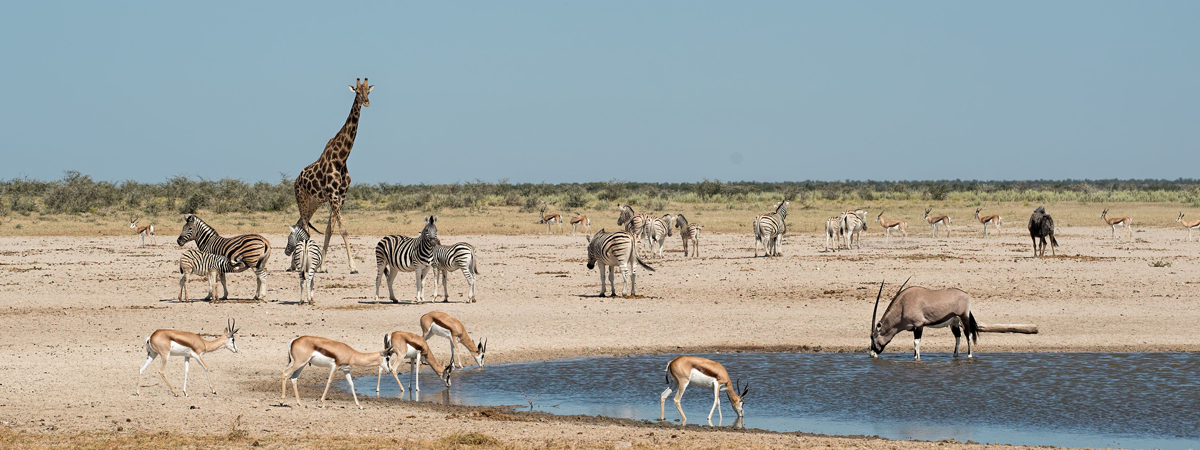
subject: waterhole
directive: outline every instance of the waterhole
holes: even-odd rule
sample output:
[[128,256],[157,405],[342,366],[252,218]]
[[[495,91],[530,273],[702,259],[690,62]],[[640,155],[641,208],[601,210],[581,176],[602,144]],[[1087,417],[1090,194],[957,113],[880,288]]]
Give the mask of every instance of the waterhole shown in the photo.
[[[896,352],[874,359],[862,354],[805,353],[714,354],[702,355],[722,363],[734,378],[751,386],[745,401],[745,428],[838,435],[875,435],[895,439],[976,441],[982,443],[1085,447],[1200,448],[1200,353],[985,353],[971,359],[943,354],[923,354],[920,362],[913,361],[910,354]],[[666,386],[664,367],[676,355],[641,355],[626,357],[603,357],[495,365],[456,372],[448,391],[427,367],[422,371],[420,400],[465,405],[514,405],[557,414],[583,414],[635,419],[658,420],[659,396]],[[713,401],[711,389],[689,388],[682,401],[689,424],[707,424],[706,416]],[[736,416],[722,393],[723,426],[732,425]],[[383,385],[382,396],[402,396],[390,376]],[[669,397],[666,404],[666,420],[678,422],[679,415]],[[358,387],[374,384],[374,376],[357,379]],[[401,374],[401,380],[408,386],[408,374]]]

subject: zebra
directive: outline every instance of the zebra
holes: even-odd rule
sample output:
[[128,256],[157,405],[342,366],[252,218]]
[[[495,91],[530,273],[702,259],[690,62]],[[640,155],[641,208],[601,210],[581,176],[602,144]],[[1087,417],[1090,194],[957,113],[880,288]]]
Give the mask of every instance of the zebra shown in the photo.
[[608,265],[608,281],[612,286],[612,296],[616,298],[615,287],[615,268],[619,266],[621,270],[625,284],[622,295],[628,290],[630,295],[636,295],[636,269],[635,262],[650,271],[656,270],[644,262],[637,254],[637,247],[631,233],[623,231],[609,233],[602,229],[597,234],[587,236],[588,246],[588,259],[587,268],[591,271],[598,263],[600,267],[601,289],[600,297],[604,297],[606,292],[604,268]]
[[443,302],[448,302],[448,271],[461,270],[469,285],[468,299],[470,303],[475,303],[475,278],[478,274],[476,266],[475,247],[468,243],[461,242],[448,246],[437,245],[433,250],[432,266],[435,284],[433,298],[437,299],[439,274],[445,295]]
[[[190,214],[186,218],[180,235],[177,240],[177,244],[181,247],[189,241],[195,241],[199,250],[208,253],[225,256],[231,261],[241,261],[234,265],[232,272],[240,272],[251,268],[256,276],[257,286],[253,300],[263,300],[266,295],[265,281],[267,264],[271,254],[269,240],[257,234],[248,234],[227,238],[221,237],[217,231],[194,214]],[[223,299],[227,298],[229,292],[225,292]]]
[[415,272],[417,292],[416,297],[417,304],[423,302],[423,283],[425,276],[431,269],[433,250],[440,242],[437,237],[437,216],[426,216],[424,228],[416,238],[399,235],[393,235],[387,236],[380,240],[375,249],[377,272],[375,298],[378,303],[381,281],[386,273],[389,296],[393,303],[399,303],[393,292],[393,282],[399,271],[408,272]]
[[[291,226],[287,245],[285,249],[285,255],[290,255],[292,270],[299,272],[300,284],[300,304],[306,301],[310,305],[314,305],[313,294],[313,287],[315,274],[321,266],[323,261],[322,247],[315,241],[310,239],[307,232],[303,227]],[[304,294],[307,286],[307,298]]]
[[830,243],[833,242],[834,244],[832,248],[836,250],[840,249],[843,240],[842,237],[841,216],[832,216],[827,219],[825,224],[826,236],[825,252],[829,252],[831,248]]
[[853,249],[854,243],[858,242],[861,249],[861,232],[867,229],[865,218],[866,211],[860,209],[848,210],[842,213],[840,217],[840,226],[842,235],[846,242],[846,249]]
[[789,202],[785,200],[780,202],[775,205],[775,212],[771,213],[761,214],[756,217],[752,225],[756,239],[755,243],[754,254],[757,258],[757,249],[760,242],[764,245],[764,256],[779,256],[778,247],[783,236],[786,232],[786,224],[787,206]]
[[[701,225],[689,223],[684,214],[679,214],[674,217],[674,226],[680,229],[679,233],[683,241],[684,257],[693,256],[699,257],[698,242],[700,232],[703,228]],[[693,245],[693,254],[689,255],[689,240]]]
[[[650,243],[649,250],[659,258],[663,257],[665,242],[667,237],[673,236],[673,228],[671,225],[675,219],[669,214],[665,214],[661,218],[655,217],[651,217],[646,225],[647,233]],[[657,243],[657,251],[655,248],[655,243]]]
[[232,262],[224,256],[207,253],[192,249],[187,249],[181,256],[179,262],[179,269],[181,274],[180,285],[180,292],[176,299],[186,302],[191,301],[187,293],[186,280],[188,274],[203,276],[210,282],[210,289],[206,300],[217,298],[217,285],[218,279],[227,296],[228,291],[226,281],[225,273],[233,271],[235,266],[239,265],[240,261],[236,260]]
[[[620,226],[624,226],[624,230],[636,239],[640,241],[644,238],[648,240],[647,224],[651,218],[648,214],[636,214],[630,205],[625,205],[621,207],[621,212],[617,224]],[[647,247],[649,247],[649,243],[647,240]]]

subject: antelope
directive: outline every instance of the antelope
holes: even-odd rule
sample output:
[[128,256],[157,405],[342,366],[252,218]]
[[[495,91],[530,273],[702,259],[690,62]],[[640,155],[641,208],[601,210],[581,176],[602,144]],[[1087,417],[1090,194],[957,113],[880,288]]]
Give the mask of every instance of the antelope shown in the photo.
[[432,336],[440,336],[449,339],[451,344],[451,365],[457,363],[459,368],[465,367],[457,357],[456,349],[460,344],[466,348],[474,358],[478,366],[483,367],[486,349],[486,337],[477,344],[473,342],[462,323],[453,317],[443,312],[435,311],[424,315],[419,319],[424,339],[428,340]]
[[1178,217],[1177,217],[1176,221],[1182,224],[1188,231],[1188,235],[1186,241],[1190,241],[1191,233],[1193,229],[1200,229],[1200,219],[1197,220],[1183,221],[1184,213],[1180,212]]
[[152,241],[152,245],[156,245],[155,233],[153,224],[148,224],[144,226],[137,226],[137,222],[141,219],[132,217],[131,215],[129,228],[135,231],[133,232],[141,237],[141,244],[143,247],[148,234]]
[[560,234],[563,231],[562,218],[560,214],[546,214],[547,205],[543,205],[540,212],[540,223],[543,223],[547,225],[548,234],[552,234],[551,225],[556,224],[558,225]]
[[1044,251],[1047,245],[1046,238],[1048,237],[1051,245],[1052,257],[1055,253],[1055,248],[1059,245],[1054,237],[1054,223],[1052,217],[1044,211],[1044,207],[1040,206],[1031,214],[1028,227],[1034,247],[1034,257],[1044,256]]
[[940,216],[932,217],[930,216],[931,208],[926,208],[924,218],[931,226],[933,228],[931,233],[933,238],[938,238],[938,230],[940,226],[946,226],[947,237],[950,237],[950,230],[949,226],[951,222],[950,218],[946,216]]
[[903,221],[889,221],[882,219],[882,210],[875,221],[885,229],[885,233],[889,242],[893,230],[898,230],[902,232],[905,241],[907,236],[906,229],[907,223]]
[[877,308],[883,288],[882,281],[873,312],[870,351],[871,357],[877,357],[897,334],[902,331],[912,331],[914,336],[914,359],[920,361],[920,342],[924,327],[940,328],[949,326],[955,338],[954,356],[958,357],[961,331],[965,331],[969,358],[973,357],[972,340],[977,341],[979,326],[970,310],[972,299],[966,292],[956,288],[933,290],[917,286],[904,289],[907,279],[890,302],[880,320],[876,322]]
[[[381,371],[390,367],[389,359],[394,352],[394,348],[386,347],[380,352],[360,353],[344,343],[316,336],[302,336],[293,340],[289,345],[288,367],[283,370],[281,380],[281,405],[286,405],[286,386],[289,373],[298,406],[303,406],[298,394],[297,379],[305,366],[329,367],[329,374],[326,386],[321,398],[321,409],[326,407],[325,399],[334,374],[338,367],[342,369],[349,385],[356,405],[360,410],[364,409],[358,401],[350,371],[353,366],[378,366]],[[385,339],[385,344],[389,341]]]
[[194,333],[169,329],[160,329],[155,331],[145,339],[147,358],[139,370],[138,383],[135,393],[140,396],[140,385],[143,373],[154,359],[161,356],[162,364],[158,372],[174,396],[179,396],[165,376],[165,367],[171,355],[184,357],[184,371],[183,394],[187,397],[187,383],[190,361],[194,356],[205,370],[206,378],[210,384],[210,390],[215,396],[216,392],[212,383],[208,368],[201,355],[225,348],[237,354],[235,335],[238,330],[233,319],[229,319],[223,335],[214,340],[207,340]]
[[742,388],[739,383],[732,383],[726,369],[719,363],[705,358],[694,356],[679,356],[668,363],[665,370],[668,387],[660,394],[660,420],[665,420],[665,401],[673,389],[678,389],[674,399],[675,405],[681,416],[681,425],[686,425],[687,419],[682,409],[680,401],[687,387],[691,384],[712,389],[714,401],[708,417],[708,424],[712,426],[711,417],[714,410],[719,413],[719,421],[723,421],[723,413],[718,409],[720,401],[719,394],[721,390],[725,391],[739,421],[743,419],[743,401],[749,390],[749,384]]
[[576,234],[577,227],[581,225],[585,227],[586,232],[590,233],[590,220],[587,216],[577,213],[570,219],[570,223],[572,227],[572,235]]
[[[402,394],[405,390],[398,377],[397,372],[402,358],[409,360],[412,377],[411,385],[414,391],[419,391],[419,371],[422,360],[432,368],[447,388],[451,386],[450,376],[453,370],[453,364],[449,364],[444,367],[440,366],[436,358],[429,349],[427,341],[419,335],[401,331],[397,331],[384,336],[385,348],[397,349],[394,356],[389,362],[389,369],[399,385]],[[381,376],[385,371],[381,365],[377,377],[376,396],[379,397]]]
[[979,221],[983,226],[983,236],[987,237],[987,229],[989,225],[994,226],[997,231],[997,235],[1002,234],[1001,227],[1002,223],[1002,219],[1000,216],[996,215],[981,216],[981,208],[977,208],[975,215],[975,219]]
[[1128,237],[1132,238],[1131,223],[1131,217],[1120,217],[1108,218],[1107,215],[1108,209],[1104,209],[1100,217],[1112,228],[1112,237],[1115,238],[1115,229],[1120,226],[1126,227]]

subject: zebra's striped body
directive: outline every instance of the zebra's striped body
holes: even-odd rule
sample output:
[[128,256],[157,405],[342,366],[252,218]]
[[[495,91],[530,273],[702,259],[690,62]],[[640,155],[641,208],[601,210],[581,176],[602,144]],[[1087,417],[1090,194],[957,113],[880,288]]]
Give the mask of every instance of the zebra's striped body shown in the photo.
[[190,302],[187,292],[186,283],[187,275],[191,274],[205,277],[210,284],[209,294],[205,299],[217,299],[217,283],[219,278],[222,287],[227,299],[228,291],[226,283],[225,273],[233,270],[237,263],[232,263],[224,256],[207,253],[192,249],[189,249],[183,252],[179,261],[179,269],[181,274],[180,285],[180,291],[177,299],[186,302]]
[[199,250],[204,252],[223,256],[232,261],[241,261],[234,265],[232,272],[239,272],[250,269],[255,273],[257,284],[254,300],[263,300],[266,294],[265,281],[267,265],[270,255],[270,242],[259,234],[250,234],[237,236],[230,238],[221,237],[218,232],[195,215],[189,215],[185,220],[181,233],[177,240],[177,244],[181,247],[189,241],[195,241]]
[[423,281],[426,274],[430,271],[433,257],[433,249],[440,243],[437,237],[436,216],[427,216],[424,228],[416,238],[399,235],[387,236],[380,240],[375,249],[377,268],[376,291],[375,298],[379,300],[380,283],[386,273],[389,297],[393,302],[398,302],[393,290],[393,282],[398,272],[414,272],[417,287],[416,302],[423,302]]
[[433,250],[432,266],[435,284],[433,297],[436,301],[438,290],[438,281],[440,277],[445,296],[443,302],[448,302],[448,271],[461,270],[469,285],[468,299],[470,303],[475,303],[475,278],[478,273],[476,268],[475,247],[468,243],[460,242],[449,246],[436,246]]
[[763,244],[764,252],[764,256],[779,256],[778,248],[783,236],[786,232],[786,218],[788,201],[783,201],[777,204],[773,213],[761,214],[757,216],[752,224],[756,239],[754,251],[756,256],[759,243]]
[[[674,217],[674,227],[679,228],[679,233],[683,241],[683,249],[685,257],[692,256],[699,256],[698,246],[699,248],[698,239],[703,226],[689,223],[684,215],[679,214]],[[692,254],[689,254],[689,241],[692,245]]]
[[[621,212],[617,224],[620,226],[624,226],[624,230],[637,240],[640,240],[644,238],[648,240],[647,225],[651,217],[645,214],[636,214],[630,205],[621,206]],[[649,249],[649,243],[647,240],[647,246]]]
[[[315,241],[308,238],[308,234],[306,230],[293,225],[289,227],[291,231],[285,253],[291,256],[291,267],[299,273],[300,283],[300,303],[315,304],[313,291],[315,274],[321,266],[323,261],[323,254],[321,246]],[[307,288],[307,297],[305,294]]]
[[651,217],[647,223],[647,232],[650,243],[650,250],[659,258],[663,257],[665,243],[667,237],[673,236],[673,229],[672,225],[674,218],[669,214],[665,214],[661,218],[655,217]]
[[831,240],[833,243],[832,249],[836,250],[840,249],[843,241],[842,237],[841,216],[834,216],[827,218],[825,230],[827,238],[824,250],[828,252],[831,248]]
[[845,240],[847,249],[853,249],[855,242],[859,243],[861,249],[861,232],[866,230],[865,214],[864,210],[859,209],[844,211],[840,217],[840,223],[841,233]]
[[608,283],[612,285],[612,296],[615,297],[615,268],[620,267],[625,283],[622,295],[636,295],[636,263],[651,271],[655,270],[645,263],[638,257],[635,242],[631,233],[623,231],[609,233],[603,229],[594,236],[587,236],[588,244],[588,260],[587,267],[590,271],[599,263],[601,282],[601,297],[605,296],[606,292],[605,277],[605,266],[608,266]]

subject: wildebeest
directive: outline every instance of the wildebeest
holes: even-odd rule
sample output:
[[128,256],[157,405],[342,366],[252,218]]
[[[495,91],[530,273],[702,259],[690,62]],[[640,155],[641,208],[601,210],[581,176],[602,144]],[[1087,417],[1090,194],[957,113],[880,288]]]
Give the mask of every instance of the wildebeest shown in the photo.
[[964,291],[956,288],[933,290],[917,286],[906,288],[907,279],[891,301],[880,320],[876,322],[877,307],[883,288],[882,281],[873,313],[870,355],[876,358],[900,331],[912,331],[914,336],[914,359],[920,360],[920,342],[924,327],[940,328],[949,326],[955,338],[954,356],[958,355],[962,330],[967,334],[968,357],[973,357],[972,340],[977,341],[979,326],[970,310],[972,301],[971,296]]
[[1044,207],[1038,206],[1030,217],[1028,228],[1034,245],[1034,257],[1044,256],[1044,251],[1047,243],[1045,238],[1049,238],[1052,248],[1052,256],[1056,255],[1054,249],[1059,245],[1054,237],[1054,223],[1052,217],[1044,211]]

